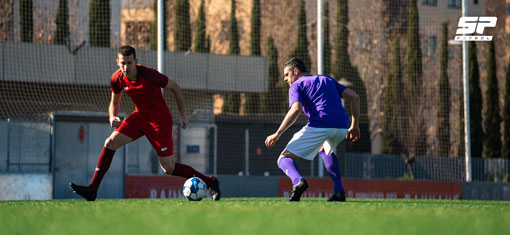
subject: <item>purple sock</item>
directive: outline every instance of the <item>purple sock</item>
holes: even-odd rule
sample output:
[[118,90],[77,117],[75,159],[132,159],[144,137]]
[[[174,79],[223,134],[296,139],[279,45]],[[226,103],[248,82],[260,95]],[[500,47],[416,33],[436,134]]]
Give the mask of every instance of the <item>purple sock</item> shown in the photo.
[[327,155],[324,151],[321,151],[320,154],[323,160],[325,168],[326,168],[334,184],[334,192],[337,193],[344,190],[341,180],[341,173],[340,168],[339,161],[336,155],[332,152],[331,155]]
[[294,160],[285,156],[278,161],[278,167],[292,180],[292,184],[295,185],[299,183],[300,179],[304,178],[300,175],[299,170]]

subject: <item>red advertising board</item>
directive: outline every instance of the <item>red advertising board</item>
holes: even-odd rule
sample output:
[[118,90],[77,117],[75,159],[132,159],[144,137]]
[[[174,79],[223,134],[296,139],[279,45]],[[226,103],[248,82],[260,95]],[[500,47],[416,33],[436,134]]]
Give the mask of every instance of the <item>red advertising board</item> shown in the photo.
[[153,175],[126,175],[125,186],[125,198],[183,198],[183,194],[182,191],[184,183],[186,180],[185,178],[172,176]]
[[[394,198],[419,199],[460,200],[462,193],[462,183],[448,182],[407,181],[381,180],[344,179],[342,181],[346,194],[347,198]],[[329,197],[333,190],[333,182],[328,178],[306,178],[309,187],[302,197]],[[291,192],[291,181],[287,178],[280,178],[279,183],[279,195],[282,197],[289,197]]]

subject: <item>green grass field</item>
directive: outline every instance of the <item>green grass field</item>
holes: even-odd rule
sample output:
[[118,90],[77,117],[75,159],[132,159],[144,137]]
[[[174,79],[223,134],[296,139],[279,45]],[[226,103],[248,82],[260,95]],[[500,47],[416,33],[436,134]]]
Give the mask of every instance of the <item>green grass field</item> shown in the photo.
[[510,234],[510,202],[492,201],[457,201],[382,199],[349,199],[344,203],[330,203],[318,198],[303,198],[301,202],[287,202],[285,198],[224,198],[216,203],[209,200],[198,202],[190,202],[184,199],[100,199],[94,202],[79,200],[23,201],[0,201],[0,235],[17,234],[85,234],[89,235],[102,234],[230,234],[398,234]]

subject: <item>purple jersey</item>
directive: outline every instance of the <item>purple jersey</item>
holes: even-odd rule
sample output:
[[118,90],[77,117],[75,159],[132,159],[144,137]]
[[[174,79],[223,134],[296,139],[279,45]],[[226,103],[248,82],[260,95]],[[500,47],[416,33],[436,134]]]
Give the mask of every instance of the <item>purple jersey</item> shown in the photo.
[[329,77],[321,75],[308,75],[301,77],[290,86],[289,91],[289,107],[291,107],[294,102],[301,102],[303,106],[302,110],[309,118],[307,125],[311,127],[328,128],[349,128],[349,118],[341,102],[341,94],[347,87],[340,84],[335,80]]

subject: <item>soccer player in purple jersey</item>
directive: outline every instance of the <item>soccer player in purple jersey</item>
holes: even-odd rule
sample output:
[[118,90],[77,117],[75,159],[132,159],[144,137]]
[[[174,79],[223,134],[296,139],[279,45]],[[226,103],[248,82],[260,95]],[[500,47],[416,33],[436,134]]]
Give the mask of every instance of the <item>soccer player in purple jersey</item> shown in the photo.
[[[289,85],[289,110],[277,131],[266,138],[265,143],[268,148],[272,147],[284,132],[295,122],[302,110],[308,117],[308,123],[294,135],[280,155],[277,162],[279,167],[292,181],[292,194],[288,201],[299,201],[302,194],[308,187],[307,181],[300,175],[299,170],[295,162],[299,158],[313,161],[318,151],[334,184],[334,192],[327,201],[346,201],[345,193],[341,181],[339,161],[333,150],[343,139],[349,139],[354,142],[360,138],[359,120],[360,100],[359,95],[351,89],[340,84],[335,80],[329,77],[321,75],[308,75],[304,63],[296,57],[284,63],[284,79]],[[342,105],[341,98],[350,103],[352,116],[351,121]]]

